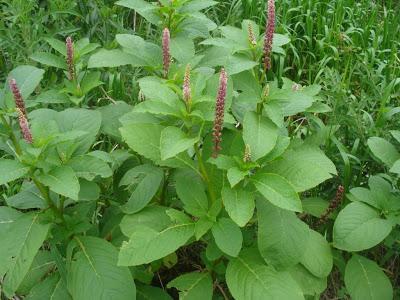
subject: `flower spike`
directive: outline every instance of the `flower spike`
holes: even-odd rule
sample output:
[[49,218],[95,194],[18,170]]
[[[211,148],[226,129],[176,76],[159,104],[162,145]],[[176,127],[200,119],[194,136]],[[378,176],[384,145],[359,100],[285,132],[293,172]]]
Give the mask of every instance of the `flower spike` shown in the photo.
[[15,79],[10,79],[9,84],[10,89],[13,95],[14,100],[16,105],[16,108],[20,110],[26,117],[27,113],[25,106],[24,101],[22,97],[21,93],[17,85],[17,83]]
[[275,29],[275,0],[268,0],[267,13],[267,23],[265,28],[264,49],[264,68],[266,71],[271,69],[271,57],[272,51],[273,37]]
[[168,28],[164,28],[163,33],[162,40],[163,60],[164,77],[166,78],[168,75],[171,60],[170,49],[170,32]]
[[227,83],[228,79],[226,71],[223,68],[220,73],[219,85],[216,103],[215,114],[214,124],[213,131],[213,144],[214,144],[212,156],[215,158],[217,157],[219,152],[222,148],[221,149],[223,123],[224,119],[224,112],[225,102],[227,90]]
[[27,143],[32,144],[33,140],[31,132],[29,127],[29,123],[25,114],[18,108],[17,107],[18,118],[22,136]]
[[184,78],[183,87],[183,98],[185,102],[186,103],[190,103],[192,98],[191,91],[190,79],[191,66],[188,64],[186,67]]
[[68,79],[72,81],[73,80],[75,79],[74,60],[74,50],[72,38],[70,36],[66,38],[66,43],[67,59],[66,59],[68,70]]

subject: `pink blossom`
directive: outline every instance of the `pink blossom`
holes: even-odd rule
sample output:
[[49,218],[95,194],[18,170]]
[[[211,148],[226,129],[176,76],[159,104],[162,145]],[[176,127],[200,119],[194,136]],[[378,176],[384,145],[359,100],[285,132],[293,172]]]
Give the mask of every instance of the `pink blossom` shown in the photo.
[[16,108],[20,110],[26,117],[27,113],[24,102],[22,96],[18,87],[15,79],[10,79],[9,84],[10,89],[12,92],[16,106]]
[[186,68],[184,77],[183,88],[183,98],[186,103],[190,103],[191,99],[191,92],[190,77],[190,73],[191,69],[190,65],[187,65]]
[[163,60],[164,77],[167,77],[168,75],[170,64],[171,59],[170,50],[170,32],[168,28],[164,28],[163,33],[162,40]]
[[265,70],[267,70],[271,69],[271,57],[272,51],[273,37],[275,29],[275,5],[274,0],[268,0],[267,15],[267,23],[265,28],[264,49],[264,66]]
[[31,144],[33,141],[32,135],[30,130],[28,121],[26,115],[18,108],[17,108],[19,124],[21,131],[22,136],[27,143]]
[[67,37],[66,40],[66,45],[67,57],[66,61],[67,63],[69,80],[73,80],[75,79],[74,60],[74,51],[73,42],[71,37]]

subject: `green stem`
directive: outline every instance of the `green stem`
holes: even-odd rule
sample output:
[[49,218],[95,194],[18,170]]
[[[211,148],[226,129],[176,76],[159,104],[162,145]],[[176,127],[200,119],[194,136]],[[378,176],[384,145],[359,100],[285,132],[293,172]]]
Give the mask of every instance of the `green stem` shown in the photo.
[[198,144],[196,143],[194,147],[197,159],[199,164],[200,172],[202,175],[204,181],[206,182],[209,194],[212,204],[216,202],[216,198],[212,184],[212,183],[209,177],[206,169],[204,163],[201,152],[200,152]]
[[10,136],[10,138],[14,146],[15,150],[18,155],[21,155],[22,151],[17,139],[12,129],[11,125],[7,121],[3,115],[0,115],[1,120],[3,124],[9,132]]
[[57,209],[57,208],[51,199],[49,193],[48,189],[32,176],[32,179],[35,185],[36,185],[44,199],[49,208],[53,210],[56,215],[64,222],[65,222],[64,216],[63,215],[61,211]]

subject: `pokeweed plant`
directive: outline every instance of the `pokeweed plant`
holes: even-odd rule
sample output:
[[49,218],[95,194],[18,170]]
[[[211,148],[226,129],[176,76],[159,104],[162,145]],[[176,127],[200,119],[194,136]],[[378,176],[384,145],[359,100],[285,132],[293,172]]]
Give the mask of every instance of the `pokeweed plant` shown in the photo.
[[[4,88],[0,93],[1,148],[5,155],[0,159],[0,185],[7,185],[14,192],[6,193],[7,206],[0,207],[0,272],[2,291],[7,298],[23,295],[30,299],[171,299],[166,289],[184,299],[267,299],[295,299],[316,298],[325,290],[327,278],[334,265],[329,232],[324,236],[317,232],[343,200],[344,189],[339,187],[335,200],[321,213],[313,214],[321,220],[312,229],[303,219],[303,211],[310,214],[308,192],[338,173],[335,166],[320,148],[322,138],[300,128],[303,122],[323,123],[316,114],[330,110],[319,96],[319,85],[302,86],[281,76],[280,61],[290,40],[286,36],[274,33],[275,24],[274,1],[268,0],[268,21],[263,35],[255,22],[244,20],[241,28],[222,26],[211,37],[209,33],[216,27],[199,11],[213,5],[215,1],[161,1],[151,4],[144,1],[122,0],[117,4],[134,9],[159,30],[159,42],[147,41],[137,35],[123,33],[116,36],[119,49],[100,49],[89,56],[98,46],[85,39],[79,42],[48,40],[49,44],[64,57],[58,58],[48,53],[35,54],[31,57],[40,63],[64,70],[64,85],[32,97],[44,74],[44,70],[29,66],[19,66],[10,73]],[[353,202],[340,211],[334,224],[332,239],[334,248],[350,252],[360,251],[373,247],[391,234],[393,225],[398,221],[398,195],[392,191],[390,184],[380,177],[372,177],[369,183],[370,189],[355,188],[346,196]],[[101,71],[89,69],[121,67],[125,65],[140,69],[139,88],[136,105],[118,102],[102,107],[59,109],[56,94],[63,93],[76,105],[87,105],[82,101],[88,92],[99,87]],[[345,266],[345,281],[349,294],[356,299],[369,298],[372,289],[384,299],[391,299],[391,284],[377,264],[355,253]],[[90,89],[83,93],[85,78],[91,76]],[[53,108],[31,108],[43,102]],[[167,273],[168,284],[164,286],[161,275]],[[112,147],[105,146],[104,139],[112,141]]]

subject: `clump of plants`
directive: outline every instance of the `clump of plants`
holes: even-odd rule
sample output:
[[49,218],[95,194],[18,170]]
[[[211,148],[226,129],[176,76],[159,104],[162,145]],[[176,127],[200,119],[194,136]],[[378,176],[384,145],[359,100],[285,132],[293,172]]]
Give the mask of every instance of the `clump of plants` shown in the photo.
[[[321,98],[319,85],[301,85],[281,76],[281,72],[274,67],[274,62],[285,56],[285,47],[290,41],[287,36],[275,33],[275,1],[269,0],[266,8],[267,22],[264,28],[249,20],[244,20],[240,28],[216,25],[200,11],[216,4],[212,1],[185,0],[149,2],[122,0],[116,4],[133,9],[157,29],[159,40],[149,41],[135,34],[117,34],[115,49],[105,49],[87,39],[46,40],[57,53],[34,53],[31,58],[60,76],[53,86],[37,90],[45,71],[34,66],[20,66],[12,71],[0,96],[1,137],[0,184],[6,186],[5,205],[0,207],[0,273],[2,292],[6,297],[23,296],[27,299],[212,299],[310,299],[319,297],[325,290],[335,259],[342,268],[347,292],[355,299],[392,299],[392,284],[376,263],[364,255],[353,253],[368,249],[382,242],[399,222],[398,196],[381,176],[371,177],[368,188],[353,188],[346,197],[344,188],[331,179],[338,174],[335,166],[322,149],[323,139],[312,131],[300,130],[303,122],[323,123],[320,115],[328,110]],[[112,99],[104,89],[104,79],[111,77],[112,68],[122,67],[140,72],[135,88],[135,104]],[[311,196],[324,181],[333,186],[336,196],[332,202]],[[98,90],[112,103],[100,105],[93,99]],[[378,194],[387,196],[381,202],[375,199]]]

